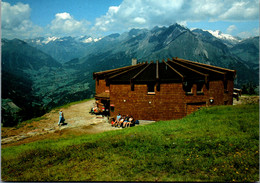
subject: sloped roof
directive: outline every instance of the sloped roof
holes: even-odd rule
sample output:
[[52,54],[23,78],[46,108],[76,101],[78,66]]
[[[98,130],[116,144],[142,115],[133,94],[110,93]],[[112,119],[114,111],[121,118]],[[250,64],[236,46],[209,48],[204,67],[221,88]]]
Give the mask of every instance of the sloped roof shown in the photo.
[[153,62],[140,63],[136,65],[130,66],[99,72],[93,73],[93,79],[105,79],[108,84],[131,84],[129,83],[143,84],[153,82],[168,83],[190,81],[203,81],[207,83],[210,80],[224,80],[228,79],[233,80],[237,71],[228,69],[210,65],[200,63],[183,59],[173,58],[166,61],[162,60],[162,62],[156,61],[155,63]]

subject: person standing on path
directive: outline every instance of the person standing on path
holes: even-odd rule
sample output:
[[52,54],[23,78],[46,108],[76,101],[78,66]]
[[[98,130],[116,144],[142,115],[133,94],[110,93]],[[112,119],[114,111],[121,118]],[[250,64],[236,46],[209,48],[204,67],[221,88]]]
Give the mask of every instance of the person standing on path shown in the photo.
[[59,115],[59,119],[58,126],[60,126],[60,123],[63,122],[64,118],[64,116],[62,110],[60,110]]

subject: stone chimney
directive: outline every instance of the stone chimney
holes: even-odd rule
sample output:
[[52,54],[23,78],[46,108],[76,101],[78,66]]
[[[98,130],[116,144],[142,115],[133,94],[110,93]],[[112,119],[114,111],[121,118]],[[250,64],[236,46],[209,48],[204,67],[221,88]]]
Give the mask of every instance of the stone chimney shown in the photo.
[[132,58],[132,65],[136,65],[137,63],[137,59],[136,58]]

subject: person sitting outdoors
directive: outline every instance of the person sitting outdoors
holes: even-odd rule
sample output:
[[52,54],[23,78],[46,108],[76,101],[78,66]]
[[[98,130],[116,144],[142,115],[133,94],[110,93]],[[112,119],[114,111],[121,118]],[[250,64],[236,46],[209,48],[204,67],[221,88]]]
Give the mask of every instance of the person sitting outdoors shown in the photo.
[[114,118],[112,118],[111,121],[111,126],[113,127],[116,123]]
[[118,127],[121,127],[122,126],[124,121],[125,121],[125,116],[123,115],[120,119],[118,123],[117,124]]
[[120,113],[119,113],[116,118],[116,123],[118,123],[120,121],[121,115]]
[[121,118],[121,114],[119,113],[116,117],[114,125],[113,124],[114,127],[118,126],[119,122]]
[[126,125],[126,127],[134,126],[135,122],[133,116],[130,116],[129,121]]
[[124,120],[123,124],[123,128],[127,126],[126,125],[129,121],[129,116],[128,113]]
[[101,113],[100,112],[100,111],[98,107],[94,107],[93,110],[95,114]]

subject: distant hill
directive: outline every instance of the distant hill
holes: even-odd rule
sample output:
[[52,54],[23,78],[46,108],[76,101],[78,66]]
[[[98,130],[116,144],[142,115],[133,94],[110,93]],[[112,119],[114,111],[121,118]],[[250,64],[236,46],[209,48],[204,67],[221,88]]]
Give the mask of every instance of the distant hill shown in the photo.
[[34,82],[33,78],[41,69],[46,68],[55,68],[61,67],[61,64],[48,55],[37,49],[18,39],[11,40],[7,40],[3,39],[2,42],[2,89],[2,123],[14,123],[23,119],[31,117],[42,114],[43,112],[41,104],[41,97],[36,96],[33,94]]
[[236,55],[237,56],[246,62],[252,68],[256,70],[257,71],[259,71],[259,36],[257,37],[249,38],[242,41],[235,45],[230,49],[232,54]]
[[15,124],[20,121],[44,114],[47,111],[52,108],[69,102],[75,100],[79,100],[84,97],[89,98],[92,92],[89,91],[89,84],[83,77],[81,80],[82,74],[89,75],[88,81],[92,80],[91,73],[88,71],[78,74],[76,70],[70,69],[64,69],[61,64],[45,53],[29,45],[23,41],[18,39],[10,40],[2,39],[2,97],[2,123],[5,125],[10,125]]
[[[89,36],[79,37],[70,37],[58,38],[54,37],[44,38],[37,38],[23,41],[18,39],[10,40],[2,39],[2,86],[3,90],[2,99],[6,99],[3,103],[4,117],[13,116],[13,112],[17,113],[22,113],[24,117],[35,116],[56,106],[74,101],[92,97],[95,92],[95,84],[91,73],[125,66],[131,64],[131,59],[136,57],[138,61],[160,60],[173,57],[177,57],[199,62],[237,70],[237,77],[235,80],[235,87],[241,87],[243,84],[251,82],[258,86],[259,80],[259,44],[259,37],[242,40],[224,34],[197,29],[191,30],[178,24],[174,24],[168,27],[155,27],[151,30],[145,29],[133,29],[128,32],[120,34],[112,34],[100,39],[95,39]],[[14,111],[10,113],[10,106],[16,106]],[[14,121],[19,121],[20,117],[16,117]]]
[[86,52],[86,56],[65,64],[74,67],[85,69],[90,68],[94,71],[99,71],[123,66],[131,64],[131,58],[135,58],[139,61],[161,60],[173,57],[177,57],[213,65],[237,70],[236,86],[240,87],[242,83],[251,81],[254,83],[258,83],[258,74],[257,70],[244,60],[230,51],[231,48],[225,44],[222,40],[214,36],[207,31],[197,29],[192,31],[175,23],[174,25],[167,27],[156,27],[152,30],[142,29],[134,29],[120,35],[116,34],[108,36],[93,44],[91,46]]
[[[168,27],[155,27],[151,30],[145,29],[133,29],[127,32],[121,34],[112,34],[101,39],[95,39],[89,36],[56,38],[56,37],[30,39],[25,41],[29,44],[39,49],[52,56],[61,63],[65,63],[66,66],[85,69],[90,67],[96,70],[101,70],[123,66],[130,64],[133,57],[141,61],[152,60],[160,60],[175,57],[183,58],[204,63],[235,69],[238,71],[237,85],[239,86],[244,82],[252,81],[258,84],[258,73],[259,43],[259,37],[242,40],[241,38],[236,37],[216,31],[205,30],[197,29],[191,30],[178,24],[174,24]],[[245,79],[245,73],[248,77]]]
[[9,40],[3,39],[2,42],[2,65],[3,69],[7,71],[14,72],[28,70],[38,70],[44,66],[49,67],[61,67],[61,64],[52,58],[52,57],[45,53],[31,46],[30,46],[25,42],[21,40],[17,39]]
[[42,37],[31,39],[23,40],[26,42],[30,45],[39,49],[50,55],[54,58],[61,63],[63,63],[71,60],[72,59],[84,56],[86,51],[91,44],[93,42],[94,42],[93,38],[87,36],[81,37],[72,37],[68,36],[70,37],[65,37],[61,38],[53,37],[44,38]]

